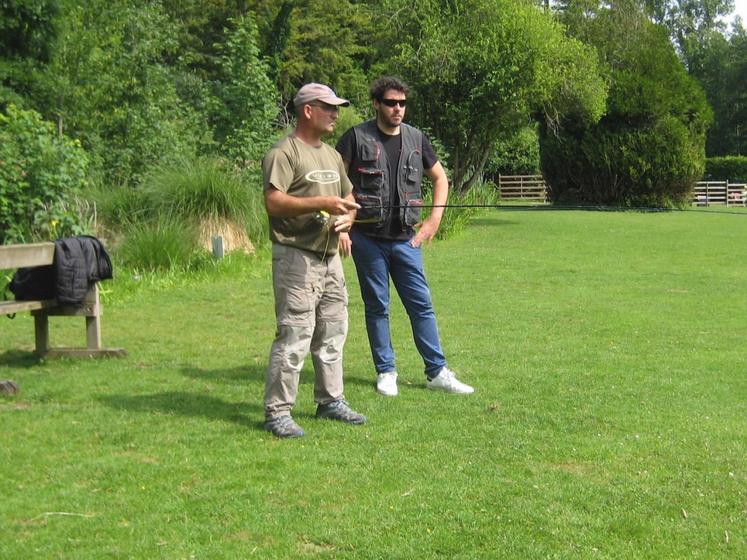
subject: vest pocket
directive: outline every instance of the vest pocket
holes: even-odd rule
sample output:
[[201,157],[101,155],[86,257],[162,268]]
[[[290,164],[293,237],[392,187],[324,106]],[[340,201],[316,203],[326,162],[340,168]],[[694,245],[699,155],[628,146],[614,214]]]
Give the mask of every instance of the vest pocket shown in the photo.
[[419,186],[422,180],[422,159],[420,150],[415,149],[408,155],[405,167],[406,174],[405,177],[407,182],[415,184]]
[[404,193],[405,197],[404,221],[407,226],[413,226],[421,221],[423,202],[420,191],[406,192]]
[[381,197],[377,196],[353,192],[357,203],[362,207],[357,210],[356,218],[356,222],[360,223],[377,224],[383,222],[384,210]]
[[357,170],[360,176],[360,184],[361,190],[371,192],[380,192],[384,185],[384,174],[383,170],[377,168],[363,167],[359,167]]
[[359,153],[361,161],[368,162],[373,162],[378,161],[380,154],[380,148],[378,144],[375,140],[371,139],[368,141],[362,142],[359,149]]

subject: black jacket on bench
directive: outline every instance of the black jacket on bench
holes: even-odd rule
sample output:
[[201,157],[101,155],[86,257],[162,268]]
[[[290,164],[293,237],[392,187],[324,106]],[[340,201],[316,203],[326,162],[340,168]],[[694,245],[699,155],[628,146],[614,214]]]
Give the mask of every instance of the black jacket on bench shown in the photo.
[[78,236],[69,238],[63,238],[55,241],[54,267],[56,278],[56,298],[59,304],[77,306],[82,304],[90,286],[99,281],[112,278],[112,266],[110,258],[103,245],[97,238],[90,236]]
[[84,301],[89,287],[95,282],[112,278],[112,265],[109,255],[99,240],[89,235],[55,240],[55,251],[52,265],[19,268],[8,285],[18,301],[56,299],[60,305],[80,306]]

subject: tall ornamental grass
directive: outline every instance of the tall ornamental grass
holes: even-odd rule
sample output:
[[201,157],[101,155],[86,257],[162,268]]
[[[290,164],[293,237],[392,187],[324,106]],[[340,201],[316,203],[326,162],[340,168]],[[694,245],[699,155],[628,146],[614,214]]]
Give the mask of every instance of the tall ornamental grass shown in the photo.
[[209,252],[200,241],[197,231],[206,224],[228,224],[256,247],[265,244],[268,238],[268,224],[263,202],[260,171],[256,166],[240,169],[221,159],[204,157],[184,160],[178,164],[157,169],[137,188],[100,189],[91,193],[92,199],[96,202],[102,227],[115,242],[115,253],[125,266],[139,270],[197,269],[210,260],[205,258]]

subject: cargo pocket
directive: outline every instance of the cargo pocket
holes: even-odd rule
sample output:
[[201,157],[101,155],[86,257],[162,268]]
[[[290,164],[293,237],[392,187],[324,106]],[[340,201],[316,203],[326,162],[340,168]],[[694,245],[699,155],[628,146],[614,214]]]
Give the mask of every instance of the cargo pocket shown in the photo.
[[384,209],[382,205],[382,200],[380,196],[358,193],[354,193],[355,201],[362,207],[357,210],[356,222],[360,223],[377,224],[383,222],[384,216]]
[[415,191],[413,192],[405,192],[405,205],[404,220],[406,225],[412,227],[421,221],[422,215],[423,200],[419,191]]
[[360,176],[360,190],[369,193],[380,193],[384,185],[384,172],[380,169],[372,167],[360,167],[356,169]]
[[423,171],[422,166],[422,159],[420,150],[414,149],[416,150],[411,151],[407,158],[405,166],[406,176],[406,181],[408,185],[415,185],[419,186],[422,180]]
[[308,270],[303,254],[300,250],[278,244],[273,244],[273,283],[277,321],[279,325],[297,326],[313,324],[313,317],[314,303],[312,289],[309,283]]
[[372,140],[362,142],[360,148],[360,157],[361,161],[366,162],[373,162],[378,161],[380,154],[380,148],[378,143]]

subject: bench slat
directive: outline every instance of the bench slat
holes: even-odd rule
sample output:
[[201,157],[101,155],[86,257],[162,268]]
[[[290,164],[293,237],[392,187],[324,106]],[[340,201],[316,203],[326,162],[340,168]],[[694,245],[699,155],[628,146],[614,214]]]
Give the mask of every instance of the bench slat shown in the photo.
[[55,244],[51,242],[43,242],[43,243],[8,245],[0,246],[0,270],[47,265],[53,264]]
[[57,307],[57,302],[53,299],[49,300],[19,301],[6,301],[0,302],[0,315],[5,315],[20,312],[39,310]]

